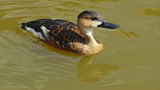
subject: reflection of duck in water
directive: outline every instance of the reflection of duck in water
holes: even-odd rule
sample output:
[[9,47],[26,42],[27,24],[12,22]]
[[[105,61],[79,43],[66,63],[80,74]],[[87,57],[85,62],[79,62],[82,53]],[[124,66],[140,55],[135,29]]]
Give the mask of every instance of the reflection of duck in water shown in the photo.
[[77,76],[83,80],[83,81],[88,82],[98,82],[102,77],[107,76],[110,74],[108,73],[114,70],[117,70],[118,68],[118,66],[111,66],[107,64],[92,64],[92,59],[93,61],[92,57],[86,57],[84,58],[80,61],[80,62],[78,66],[78,69]]
[[97,12],[93,11],[85,11],[81,13],[80,13],[78,17],[77,25],[71,22],[63,20],[57,20],[45,19],[41,19],[33,21],[26,23],[22,23],[22,24],[21,28],[25,30],[31,31],[34,35],[40,39],[40,40],[49,45],[63,50],[73,52],[77,54],[86,55],[90,55],[98,53],[103,49],[103,45],[102,44],[98,39],[93,36],[92,32],[92,28],[99,27],[114,29],[119,27],[118,25],[110,23],[104,20]]

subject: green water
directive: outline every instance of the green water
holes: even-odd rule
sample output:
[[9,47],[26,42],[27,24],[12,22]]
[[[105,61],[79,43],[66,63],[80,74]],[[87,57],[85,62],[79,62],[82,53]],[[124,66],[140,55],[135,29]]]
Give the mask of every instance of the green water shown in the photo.
[[[76,0],[28,0],[24,1],[18,0],[1,0],[0,3],[0,90],[160,90],[160,21],[160,0]],[[102,41],[105,47],[101,53],[95,56],[90,57],[86,57],[78,56],[65,52],[51,48],[41,42],[30,33],[22,30],[19,27],[21,22],[26,22],[37,19],[42,18],[62,19],[71,21],[75,23],[77,19],[77,15],[84,10],[92,10],[96,11],[102,15],[107,21],[113,22],[120,25],[120,28],[115,30],[97,29],[94,30],[94,34]]]

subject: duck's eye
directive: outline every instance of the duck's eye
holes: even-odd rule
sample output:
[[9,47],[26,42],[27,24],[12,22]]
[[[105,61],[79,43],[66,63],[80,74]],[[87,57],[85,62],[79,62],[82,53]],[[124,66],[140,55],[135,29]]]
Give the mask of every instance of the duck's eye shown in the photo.
[[96,17],[94,17],[90,19],[93,20],[91,21],[98,20],[98,18]]

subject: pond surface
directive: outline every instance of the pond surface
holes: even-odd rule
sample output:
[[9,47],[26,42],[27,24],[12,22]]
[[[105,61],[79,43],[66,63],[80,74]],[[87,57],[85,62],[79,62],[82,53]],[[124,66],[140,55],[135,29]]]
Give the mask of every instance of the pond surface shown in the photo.
[[[0,90],[69,90],[160,90],[160,21],[160,0],[76,0],[28,0],[24,1],[20,0],[1,0],[0,3]],[[71,21],[75,23],[77,19],[77,15],[84,10],[92,10],[96,11],[102,15],[107,21],[113,22],[120,25],[120,29],[114,30],[98,29],[94,30],[94,34],[102,41],[105,47],[102,52],[95,56],[87,57],[79,56],[62,51],[50,47],[46,45],[41,42],[30,33],[20,29],[20,23],[42,18],[62,19]]]

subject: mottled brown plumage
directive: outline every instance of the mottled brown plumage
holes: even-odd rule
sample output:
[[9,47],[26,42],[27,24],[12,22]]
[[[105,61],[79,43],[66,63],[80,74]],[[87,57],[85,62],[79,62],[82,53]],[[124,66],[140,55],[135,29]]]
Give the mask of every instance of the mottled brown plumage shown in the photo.
[[105,22],[103,18],[97,13],[93,11],[84,11],[78,16],[78,20],[77,22],[78,26],[75,24],[71,22],[63,20],[58,20],[44,19],[40,19],[26,23],[22,23],[21,29],[22,27],[22,29],[31,31],[35,36],[39,37],[40,40],[47,44],[56,48],[68,51],[73,52],[77,54],[88,55],[92,55],[98,53],[102,50],[103,46],[101,42],[92,35],[91,30],[92,28],[97,27],[113,28],[117,28],[119,26],[108,22]]

